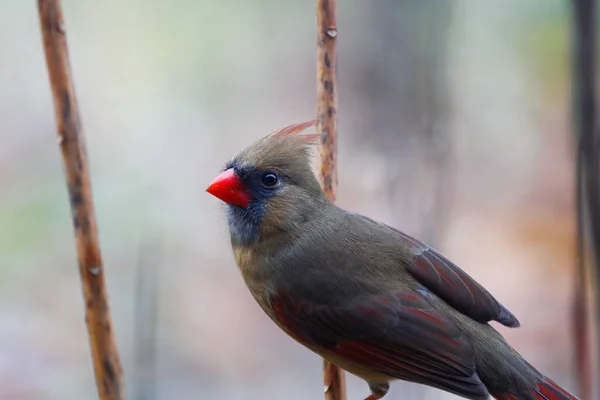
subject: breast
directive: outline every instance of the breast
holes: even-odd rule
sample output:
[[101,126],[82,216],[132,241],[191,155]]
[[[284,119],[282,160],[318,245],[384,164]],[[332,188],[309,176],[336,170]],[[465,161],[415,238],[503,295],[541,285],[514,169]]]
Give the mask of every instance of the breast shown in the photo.
[[235,259],[239,269],[244,275],[244,271],[248,270],[252,265],[255,261],[255,256],[254,252],[252,248],[248,246],[234,246],[233,249]]
[[[311,250],[311,243],[297,241],[284,247],[285,251],[278,253],[276,258],[266,247],[261,254],[261,246],[233,246],[234,257],[247,287],[256,301],[275,324],[293,339],[319,355],[329,360],[347,371],[371,382],[386,382],[391,379],[385,375],[372,371],[349,361],[324,348],[316,347],[304,342],[286,327],[276,316],[271,303],[272,296],[276,295],[278,288],[283,287],[301,299],[305,298],[318,303],[326,303],[330,301],[330,293],[333,289],[341,295],[354,296],[357,289],[350,283],[364,284],[360,278],[355,276],[355,280],[348,282],[341,275],[335,279],[324,279],[321,272],[323,265],[333,261],[328,257]],[[343,262],[346,257],[336,257],[336,262]],[[287,278],[284,282],[275,283],[283,276]],[[368,288],[360,287],[362,292],[368,291]],[[353,257],[345,262],[355,262]],[[340,281],[347,282],[340,286]],[[335,275],[336,269],[330,271]]]
[[269,317],[275,321],[270,304],[270,295],[274,292],[274,287],[271,268],[265,261],[264,257],[260,257],[256,250],[252,247],[248,246],[233,246],[234,258],[248,289],[256,301]]

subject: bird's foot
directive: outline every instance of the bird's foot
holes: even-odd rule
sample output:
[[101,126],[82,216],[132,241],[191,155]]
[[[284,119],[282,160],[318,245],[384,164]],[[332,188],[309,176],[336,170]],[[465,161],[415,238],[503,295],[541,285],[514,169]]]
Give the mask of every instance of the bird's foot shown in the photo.
[[365,399],[366,400],[381,400],[384,396],[385,395],[380,395],[372,394]]

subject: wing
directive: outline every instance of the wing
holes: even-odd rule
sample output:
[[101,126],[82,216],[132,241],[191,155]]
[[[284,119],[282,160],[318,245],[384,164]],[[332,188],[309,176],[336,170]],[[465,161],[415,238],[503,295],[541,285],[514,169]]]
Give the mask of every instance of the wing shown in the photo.
[[395,294],[370,298],[345,305],[331,306],[318,305],[305,301],[297,302],[290,296],[281,292],[270,300],[277,320],[299,341],[311,346],[329,350],[337,356],[375,372],[395,378],[424,384],[470,398],[487,399],[487,390],[476,373],[474,351],[470,343],[457,327],[440,312],[434,309],[419,293],[404,290]]
[[519,327],[520,323],[514,315],[494,298],[489,292],[466,273],[434,249],[429,247],[416,239],[392,227],[356,213],[348,213],[367,224],[372,230],[377,231],[384,235],[391,235],[413,254],[413,261],[404,265],[404,267],[408,273],[429,290],[461,313],[480,323],[485,323],[494,320],[508,327]]
[[508,327],[519,327],[520,323],[514,315],[494,298],[490,293],[466,273],[438,252],[408,235],[395,230],[405,245],[410,249],[414,256],[413,262],[407,265],[406,269],[413,277],[443,300],[462,313],[479,322],[484,323],[494,320]]

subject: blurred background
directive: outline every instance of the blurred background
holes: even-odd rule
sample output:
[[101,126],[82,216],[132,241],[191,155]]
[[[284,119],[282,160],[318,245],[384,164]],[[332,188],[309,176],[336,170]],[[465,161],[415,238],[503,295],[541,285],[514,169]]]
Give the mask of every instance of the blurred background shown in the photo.
[[[130,394],[143,385],[153,393],[145,399],[322,399],[321,360],[284,335],[260,310],[245,288],[232,257],[224,217],[217,199],[203,192],[207,184],[237,150],[281,126],[314,118],[316,107],[315,30],[314,1],[94,0],[63,1],[72,65],[90,159],[97,216],[115,328]],[[570,117],[569,2],[556,0],[454,1],[349,0],[338,3],[339,47],[339,205],[393,225],[436,246],[480,282],[521,319],[522,329],[498,328],[529,361],[568,389],[576,389],[570,321],[575,255],[574,191]],[[0,0],[0,399],[96,399],[67,195],[57,137],[35,1]],[[451,399],[455,396],[398,381],[386,399]],[[348,376],[349,400],[363,399],[369,393],[364,381]],[[142,359],[135,355],[140,344],[145,345]]]

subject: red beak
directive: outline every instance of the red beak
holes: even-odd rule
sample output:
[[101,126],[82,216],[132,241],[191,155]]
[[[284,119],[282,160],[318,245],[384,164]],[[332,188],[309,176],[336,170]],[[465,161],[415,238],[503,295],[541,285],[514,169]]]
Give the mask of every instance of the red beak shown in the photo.
[[233,167],[223,172],[214,179],[206,189],[207,192],[218,198],[226,203],[239,206],[245,209],[251,201],[251,197],[242,181],[235,173]]

